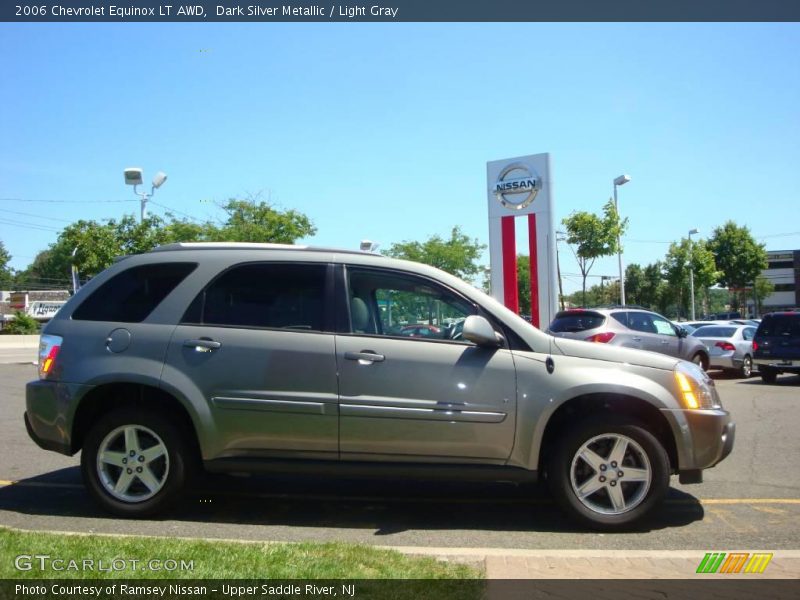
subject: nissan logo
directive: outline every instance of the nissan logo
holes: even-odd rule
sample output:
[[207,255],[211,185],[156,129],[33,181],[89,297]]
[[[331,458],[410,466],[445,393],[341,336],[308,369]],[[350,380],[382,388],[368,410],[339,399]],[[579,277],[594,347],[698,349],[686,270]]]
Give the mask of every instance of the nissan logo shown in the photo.
[[526,208],[532,203],[541,187],[541,181],[535,172],[525,164],[517,162],[507,165],[500,173],[495,184],[494,194],[499,202],[507,208],[514,210],[522,210]]

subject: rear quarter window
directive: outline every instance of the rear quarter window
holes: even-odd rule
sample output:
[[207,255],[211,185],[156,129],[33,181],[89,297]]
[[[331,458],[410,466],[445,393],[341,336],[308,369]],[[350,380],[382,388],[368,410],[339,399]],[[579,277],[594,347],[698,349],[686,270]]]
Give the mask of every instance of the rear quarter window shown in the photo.
[[768,315],[764,317],[757,331],[757,336],[771,337],[777,336],[800,337],[800,312],[799,314],[779,315]]
[[197,263],[160,263],[135,266],[119,273],[104,283],[82,302],[71,316],[72,320],[101,321],[132,323],[142,322],[161,302],[171,292],[196,268]]
[[602,326],[605,321],[605,316],[599,313],[585,312],[576,312],[574,313],[558,314],[549,327],[550,332],[562,333],[579,332],[589,330]]

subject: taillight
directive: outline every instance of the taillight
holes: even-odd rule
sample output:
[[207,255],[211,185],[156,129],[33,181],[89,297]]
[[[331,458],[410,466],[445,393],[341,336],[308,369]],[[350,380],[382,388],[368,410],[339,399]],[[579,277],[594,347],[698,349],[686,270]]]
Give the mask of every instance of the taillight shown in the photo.
[[734,351],[736,347],[732,344],[728,342],[724,342],[720,341],[715,344],[715,346],[720,348],[725,351]]
[[595,342],[600,343],[606,343],[613,339],[615,335],[613,332],[602,332],[604,333],[599,333],[586,338],[585,337],[585,341]]
[[63,337],[52,335],[43,335],[40,337],[39,352],[39,375],[40,379],[46,379],[55,367],[56,359],[63,341]]
[[753,351],[757,351],[759,347],[756,341],[753,341],[752,343]]

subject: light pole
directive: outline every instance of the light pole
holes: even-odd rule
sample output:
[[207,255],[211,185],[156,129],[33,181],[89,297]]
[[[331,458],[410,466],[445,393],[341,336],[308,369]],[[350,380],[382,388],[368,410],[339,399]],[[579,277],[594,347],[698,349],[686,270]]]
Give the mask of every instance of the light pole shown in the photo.
[[559,253],[558,242],[566,240],[566,234],[560,231],[556,231],[556,239],[555,237],[556,245],[556,253],[557,271],[559,291],[559,300],[560,306],[562,311],[565,310],[565,305],[563,293],[562,281],[560,267]]
[[166,181],[167,175],[160,171],[154,176],[150,193],[137,191],[137,186],[142,184],[142,168],[127,168],[124,170],[125,184],[133,186],[134,193],[140,197],[140,222],[143,222],[146,216],[146,204],[155,191]]
[[[623,264],[621,244],[620,235],[618,230],[617,240],[618,250],[619,276],[620,276],[620,302],[622,306],[626,306]],[[631,179],[629,175],[624,174],[614,179],[614,205],[618,221],[620,218],[617,196],[617,187],[628,183]]]
[[691,318],[693,322],[696,318],[695,311],[694,275],[693,277],[693,249],[691,236],[698,233],[698,229],[694,228],[688,231],[689,249],[690,284],[691,304]]

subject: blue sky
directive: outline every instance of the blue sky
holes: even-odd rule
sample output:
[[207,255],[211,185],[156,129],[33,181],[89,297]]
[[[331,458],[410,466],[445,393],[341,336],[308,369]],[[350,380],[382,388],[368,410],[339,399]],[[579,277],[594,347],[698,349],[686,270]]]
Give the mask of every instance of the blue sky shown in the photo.
[[[0,116],[0,237],[13,256],[12,266],[23,269],[69,221],[138,214],[138,201],[121,176],[125,166],[142,166],[147,181],[160,169],[170,176],[153,201],[197,218],[221,217],[213,204],[234,197],[256,196],[309,214],[319,231],[308,243],[355,248],[364,237],[388,247],[391,243],[448,234],[454,224],[488,244],[485,168],[486,161],[542,152],[552,153],[557,222],[574,210],[599,211],[612,192],[612,178],[628,172],[633,181],[618,191],[622,214],[630,219],[624,261],[646,263],[662,258],[670,243],[697,227],[703,238],[729,218],[745,225],[770,249],[800,249],[798,166],[800,162],[800,24],[10,24],[0,24],[0,66],[4,104]],[[592,274],[616,274],[616,259],[599,261]],[[562,272],[579,273],[573,258],[563,252]],[[578,289],[581,278],[568,275],[565,290]]]

